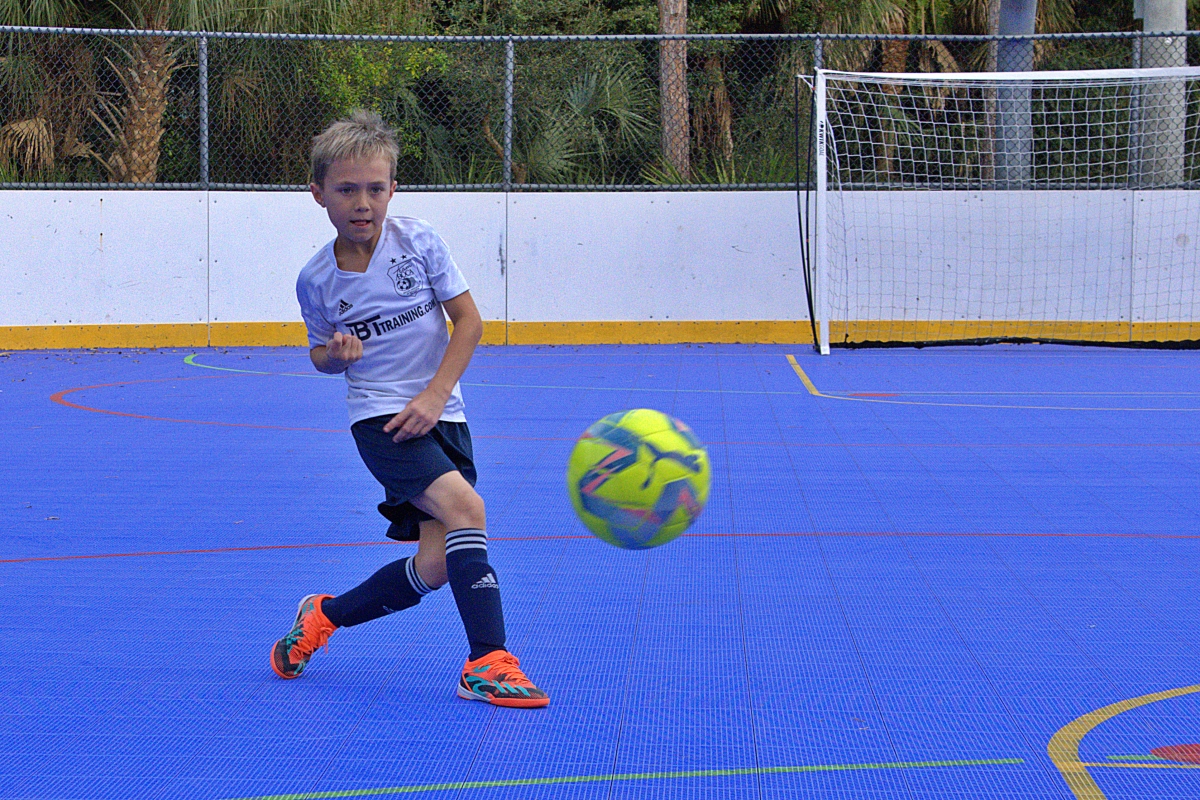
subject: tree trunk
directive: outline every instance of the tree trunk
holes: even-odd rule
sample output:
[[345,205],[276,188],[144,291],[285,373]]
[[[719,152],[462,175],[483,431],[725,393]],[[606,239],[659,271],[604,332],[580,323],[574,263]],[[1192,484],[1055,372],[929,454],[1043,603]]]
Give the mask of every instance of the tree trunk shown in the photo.
[[[987,188],[992,188],[995,177],[995,143],[997,120],[997,96],[995,88],[984,88],[985,120],[986,128],[982,136],[977,137],[980,148],[980,179]],[[1001,0],[988,0],[985,34],[994,35],[999,31],[1000,8]],[[998,68],[998,41],[988,40],[984,72],[996,72]]]
[[[909,51],[910,41],[902,39],[891,39],[882,41],[882,72],[900,73],[905,71]],[[890,25],[888,34],[900,36],[907,33],[902,23]]]
[[[882,132],[883,140],[876,180],[886,184],[891,180],[894,169],[894,161],[896,149],[896,135],[894,122],[889,115],[883,121]],[[882,43],[882,72],[900,73],[905,71],[909,54],[910,42],[904,39],[886,40]],[[902,35],[907,32],[901,20],[896,20],[889,28],[889,34]],[[887,83],[883,85],[883,91],[894,96],[899,94],[899,85]]]
[[733,157],[732,126],[732,106],[725,80],[722,57],[718,55],[708,55],[703,62],[707,86],[704,101],[696,113],[696,140],[706,146],[711,146],[718,150],[723,160],[728,164],[732,163]]
[[169,82],[177,66],[177,57],[170,39],[162,37],[146,37],[133,40],[128,47],[130,63],[119,71],[120,79],[126,94],[124,107],[121,114],[121,130],[111,162],[114,181],[133,183],[151,183],[156,182],[161,139],[164,131],[163,121],[168,99]]
[[[683,40],[661,40],[660,45],[660,79],[662,136],[661,142],[664,159],[683,181],[690,178],[690,137],[689,102],[687,86],[687,42]],[[660,25],[659,32],[665,34],[685,34],[687,26],[687,0],[659,0]]]
[[[996,35],[999,30],[1001,0],[987,0],[987,16],[985,33],[989,35]],[[990,40],[987,44],[987,52],[984,72],[996,72],[998,68],[998,41]]]

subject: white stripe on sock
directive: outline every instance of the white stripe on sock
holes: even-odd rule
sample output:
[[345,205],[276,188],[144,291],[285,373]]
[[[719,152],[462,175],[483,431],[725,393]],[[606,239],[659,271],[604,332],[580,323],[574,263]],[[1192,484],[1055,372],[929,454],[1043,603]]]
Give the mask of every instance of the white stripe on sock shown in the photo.
[[425,595],[431,592],[432,588],[427,585],[421,578],[415,567],[415,558],[411,557],[407,560],[406,567],[406,574],[411,587],[420,595]]
[[487,536],[486,531],[479,529],[458,529],[447,534],[446,541],[449,543],[458,539],[466,537],[473,538],[477,538],[486,541]]
[[457,543],[451,546],[447,546],[445,553],[448,555],[455,552],[472,549],[478,549],[486,552],[487,548],[486,544],[477,542],[467,542],[465,543]]
[[460,537],[447,538],[446,542],[447,546],[452,546],[466,543],[477,544],[480,546],[486,546],[487,542],[486,536],[458,536]]

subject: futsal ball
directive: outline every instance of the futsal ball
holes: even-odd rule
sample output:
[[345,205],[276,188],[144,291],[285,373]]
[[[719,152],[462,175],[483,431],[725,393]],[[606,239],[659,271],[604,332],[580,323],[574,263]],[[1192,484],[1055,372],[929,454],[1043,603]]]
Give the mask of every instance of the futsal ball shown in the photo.
[[576,444],[570,456],[567,473],[568,490],[576,512],[585,525],[602,540],[617,547],[636,550],[655,547],[675,539],[699,516],[708,498],[711,472],[707,451],[689,427],[673,417],[652,409],[636,409],[608,415],[589,427]]

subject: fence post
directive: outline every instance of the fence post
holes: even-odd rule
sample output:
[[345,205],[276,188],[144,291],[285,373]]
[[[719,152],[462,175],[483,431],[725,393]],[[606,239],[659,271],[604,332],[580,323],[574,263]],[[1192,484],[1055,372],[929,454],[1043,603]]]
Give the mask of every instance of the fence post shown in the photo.
[[199,95],[199,153],[200,183],[203,189],[208,189],[209,183],[209,98],[208,75],[208,38],[201,36],[198,41]]
[[[1131,188],[1138,188],[1141,184],[1142,150],[1142,127],[1141,110],[1144,87],[1135,82],[1131,88],[1129,114],[1130,118],[1129,133],[1128,182]],[[1142,38],[1138,36],[1133,39],[1132,58],[1132,67],[1139,70],[1142,66]],[[1131,206],[1131,216],[1135,214],[1136,200]]]
[[814,41],[813,62],[814,70],[823,68],[823,40],[819,37]]
[[505,192],[511,191],[512,185],[512,165],[514,70],[515,59],[514,54],[514,43],[512,37],[506,37],[505,42],[504,113],[503,145],[502,187]]

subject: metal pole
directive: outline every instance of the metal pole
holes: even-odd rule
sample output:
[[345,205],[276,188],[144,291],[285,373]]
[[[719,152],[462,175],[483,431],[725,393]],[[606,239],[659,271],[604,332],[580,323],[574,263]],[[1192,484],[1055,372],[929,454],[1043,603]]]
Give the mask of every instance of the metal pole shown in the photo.
[[[1027,83],[1006,83],[998,90],[998,127],[995,154],[997,181],[1002,188],[1024,188],[1032,178],[1033,131],[1032,124],[1032,86]],[[999,0],[998,33],[1007,37],[998,41],[997,54],[997,69],[1002,72],[1025,72],[1034,70],[1034,39],[1015,37],[1034,34],[1036,27],[1037,0]]]
[[[1141,182],[1142,150],[1142,130],[1141,107],[1144,88],[1140,81],[1134,81],[1131,87],[1130,102],[1129,142],[1128,171],[1127,179],[1131,188],[1137,188]],[[1132,67],[1139,70],[1142,65],[1142,38],[1135,38],[1132,42]],[[1136,207],[1135,199],[1130,212],[1135,216],[1132,209]]]
[[[1147,81],[1142,92],[1142,130],[1144,134],[1141,165],[1142,185],[1164,186],[1182,183],[1185,172],[1186,144],[1187,82],[1181,79]],[[1187,28],[1187,3],[1183,0],[1145,0],[1143,4],[1143,31],[1148,32],[1180,32]],[[1187,66],[1187,36],[1154,36],[1143,40],[1142,65],[1148,69]]]
[[209,98],[208,73],[208,37],[201,37],[198,42],[199,94],[199,151],[200,183],[203,189],[207,189],[209,184]]
[[515,63],[513,37],[507,37],[505,43],[504,113],[502,187],[506,193],[512,190],[512,160],[513,126],[514,67]]
[[824,65],[823,52],[823,41],[821,38],[817,38],[814,43],[813,60],[814,70],[822,69]]
[[821,69],[816,74],[815,98],[816,110],[816,166],[817,172],[815,206],[815,217],[811,229],[815,244],[816,260],[813,291],[817,299],[816,310],[818,321],[818,350],[823,355],[829,355],[830,349],[829,310],[829,273],[827,261],[827,238],[825,234],[827,211],[826,205],[829,135],[826,106],[826,75]]

